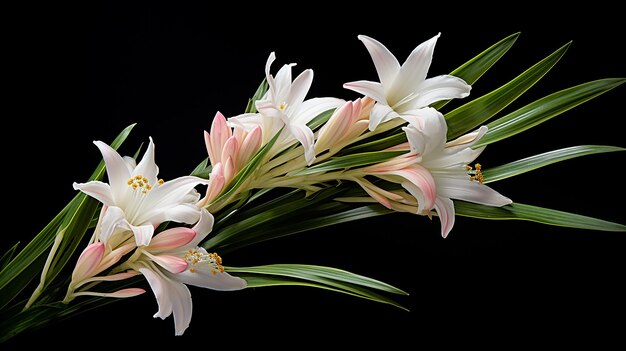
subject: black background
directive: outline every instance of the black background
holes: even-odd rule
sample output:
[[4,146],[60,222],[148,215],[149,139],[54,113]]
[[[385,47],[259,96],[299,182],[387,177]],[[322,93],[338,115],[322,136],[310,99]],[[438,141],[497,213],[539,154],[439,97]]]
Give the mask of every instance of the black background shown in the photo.
[[[239,114],[263,77],[263,68],[268,54],[275,50],[278,58],[274,71],[284,63],[297,62],[296,72],[312,67],[316,75],[309,96],[357,97],[341,87],[345,81],[377,78],[373,65],[356,34],[368,34],[385,43],[401,62],[417,44],[442,31],[429,76],[447,73],[503,37],[522,30],[518,44],[471,90],[474,97],[498,87],[570,40],[575,42],[558,66],[507,111],[558,90],[594,79],[625,76],[622,19],[615,9],[600,6],[575,13],[516,8],[502,9],[496,17],[473,3],[474,9],[445,7],[414,10],[386,2],[370,8],[362,4],[344,10],[331,5],[254,9],[244,6],[230,12],[208,7],[24,8],[9,12],[3,43],[5,85],[2,142],[6,213],[1,249],[18,240],[27,242],[73,197],[72,181],[85,181],[100,158],[92,140],[109,141],[129,123],[139,123],[121,151],[131,153],[151,135],[155,140],[161,176],[166,179],[188,174],[206,155],[202,135],[218,109],[228,116]],[[329,292],[298,287],[266,288],[224,294],[193,288],[194,316],[185,336],[174,338],[172,318],[163,321],[150,317],[158,310],[151,292],[14,339],[7,345],[13,347],[42,343],[79,348],[81,340],[97,340],[98,345],[121,345],[116,338],[150,346],[206,347],[247,346],[295,347],[294,339],[309,345],[328,346],[335,342],[369,345],[383,341],[387,346],[461,343],[476,346],[526,343],[580,341],[618,341],[623,331],[626,289],[623,285],[626,242],[624,234],[565,229],[520,222],[490,222],[460,218],[448,239],[439,237],[439,221],[410,215],[393,215],[339,226],[253,246],[223,257],[228,265],[256,265],[274,263],[303,263],[335,266],[386,281],[412,294],[400,299],[412,312]],[[623,153],[580,158],[492,185],[515,201],[570,211],[624,223]],[[485,168],[546,151],[579,144],[624,145],[623,86],[534,129],[488,148],[479,160]]]

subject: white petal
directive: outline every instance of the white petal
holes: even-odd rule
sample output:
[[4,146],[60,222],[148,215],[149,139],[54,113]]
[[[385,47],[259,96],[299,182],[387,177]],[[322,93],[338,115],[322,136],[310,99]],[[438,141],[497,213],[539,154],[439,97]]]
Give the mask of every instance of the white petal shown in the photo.
[[115,202],[109,184],[104,183],[99,181],[93,181],[86,183],[74,183],[73,186],[75,190],[79,190],[84,193],[94,198],[99,201],[108,206],[114,206]]
[[304,149],[305,157],[308,166],[313,162],[315,158],[314,143],[314,135],[312,131],[308,126],[304,125],[289,125],[289,131],[302,145]]
[[388,97],[393,96],[395,97],[393,104],[410,95],[419,93],[418,89],[426,77],[431,63],[435,45],[440,35],[439,34],[429,40],[424,42],[414,49],[400,69],[397,78],[394,82],[392,87],[387,87],[388,91]]
[[267,81],[269,86],[268,93],[269,95],[274,96],[275,96],[275,83],[273,77],[270,73],[271,66],[273,62],[274,62],[276,58],[275,56],[275,52],[271,52],[266,62],[265,70],[266,78]]
[[200,209],[196,206],[195,201],[190,204],[184,204],[173,207],[166,210],[163,214],[162,220],[156,220],[161,223],[168,221],[172,221],[180,223],[191,224],[196,223],[200,217]]
[[139,268],[139,271],[145,276],[153,291],[157,300],[159,307],[159,311],[153,316],[163,319],[173,313],[174,317],[176,335],[182,335],[189,325],[192,317],[192,302],[191,295],[187,287],[183,284],[156,273],[147,268]]
[[94,143],[100,150],[106,165],[107,174],[113,197],[116,203],[122,203],[128,193],[128,186],[127,182],[130,177],[130,173],[128,170],[126,162],[123,159],[116,151],[106,144],[100,141],[94,141]]
[[360,93],[373,99],[378,102],[387,103],[384,89],[381,83],[369,81],[361,80],[362,81],[357,81],[346,83],[343,86],[344,88]]
[[448,75],[442,75],[425,80],[419,87],[419,93],[418,97],[410,102],[414,107],[424,107],[438,101],[456,98],[463,98],[469,95],[471,88],[465,81],[457,77]]
[[300,74],[293,82],[291,85],[288,98],[287,97],[286,103],[288,108],[293,108],[298,106],[302,103],[310,88],[312,83],[313,77],[313,72],[311,69],[307,69]]
[[246,113],[233,117],[229,118],[228,121],[229,126],[233,127],[237,126],[242,128],[248,132],[258,126],[262,126],[262,116],[257,113]]
[[448,177],[438,177],[436,173],[435,174],[438,192],[438,195],[445,197],[467,201],[490,206],[502,206],[513,203],[510,199],[500,194],[496,191],[487,186],[476,181],[470,181],[468,177],[464,178]]
[[445,148],[448,150],[455,150],[459,148],[463,147],[467,148],[472,146],[482,138],[486,134],[488,130],[488,126],[481,126],[478,130],[461,136],[454,140],[447,143]]
[[[193,273],[188,270],[175,275],[175,279],[184,283],[187,284],[219,291],[232,291],[244,289],[247,284],[245,280],[237,277],[232,276],[227,273],[223,273],[218,271],[214,274],[210,271],[201,269],[198,269]],[[202,265],[197,266],[202,268]]]
[[376,68],[380,80],[387,90],[391,87],[400,70],[400,66],[395,56],[381,43],[374,39],[364,35],[359,35],[357,38],[363,42],[370,54]]
[[131,225],[130,228],[134,234],[135,239],[137,246],[145,246],[149,245],[153,235],[155,227],[151,223],[146,225],[137,226]]
[[441,229],[442,237],[446,238],[449,233],[452,229],[454,225],[455,221],[455,210],[453,201],[448,198],[438,197],[435,202],[435,209],[439,218],[441,222]]
[[201,241],[205,239],[208,234],[213,230],[214,219],[213,215],[203,208],[201,210],[200,219],[192,229],[196,232],[196,237],[186,246],[191,246],[193,247],[198,246]]
[[136,167],[132,174],[132,176],[140,175],[147,178],[151,185],[155,185],[157,181],[158,172],[159,172],[158,168],[155,163],[154,154],[154,144],[152,139],[150,136],[149,140],[149,144],[144,155],[142,159]]
[[391,120],[395,118],[400,117],[397,112],[396,112],[387,105],[379,103],[377,103],[374,107],[370,113],[369,124],[369,130],[374,131],[378,125],[387,121]]
[[101,227],[101,231],[99,236],[99,240],[106,243],[110,238],[114,234],[118,232],[126,230],[130,230],[130,225],[126,219],[124,211],[121,208],[113,206],[109,206],[104,214],[102,218]]
[[137,165],[136,160],[133,158],[128,156],[124,156],[123,159],[126,163],[129,173],[130,174],[132,174]]
[[209,184],[208,180],[192,176],[184,176],[168,181],[161,185],[156,186],[146,194],[146,198],[141,205],[137,218],[133,220],[133,223],[150,223],[157,224],[154,222],[165,217],[164,212],[172,208],[184,203],[184,201],[190,199],[189,194],[193,191],[194,187],[200,184]]
[[[291,122],[295,122],[297,124],[306,124],[323,112],[336,108],[342,105],[345,101],[340,99],[334,98],[313,98],[303,102],[297,110],[293,111],[293,115],[290,117]],[[265,133],[265,129],[263,132]]]
[[275,83],[275,94],[273,97],[274,102],[278,104],[286,102],[288,97],[292,82],[292,71],[291,67],[295,64],[286,64],[278,71],[274,79]]

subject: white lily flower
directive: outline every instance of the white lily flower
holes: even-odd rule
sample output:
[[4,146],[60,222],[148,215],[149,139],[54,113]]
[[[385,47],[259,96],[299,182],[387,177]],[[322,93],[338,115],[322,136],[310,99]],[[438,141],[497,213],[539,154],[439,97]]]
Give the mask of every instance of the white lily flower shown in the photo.
[[372,111],[370,117],[369,129],[373,131],[379,124],[399,117],[412,116],[422,119],[435,118],[437,113],[435,109],[427,106],[435,102],[455,98],[462,98],[468,96],[471,88],[463,79],[448,75],[443,75],[426,79],[427,73],[431,64],[435,45],[440,34],[421,44],[411,53],[401,67],[395,56],[382,44],[376,40],[364,35],[357,36],[365,45],[371,56],[381,82],[363,81],[357,81],[344,84],[346,88],[368,96],[378,102]]
[[192,317],[192,300],[190,292],[185,284],[222,291],[240,290],[246,287],[246,281],[240,278],[232,276],[224,272],[221,259],[216,253],[209,253],[203,248],[197,245],[212,231],[213,217],[207,210],[202,209],[200,220],[193,228],[182,227],[165,230],[154,237],[150,245],[139,248],[136,253],[139,257],[135,262],[129,262],[129,266],[143,274],[154,292],[159,308],[158,312],[153,316],[164,319],[173,313],[176,335],[182,335],[189,325]]
[[195,191],[194,187],[200,184],[207,184],[206,180],[191,176],[180,177],[166,182],[157,178],[158,170],[154,160],[154,143],[150,137],[150,143],[141,161],[137,165],[134,159],[127,157],[123,158],[111,147],[100,141],[93,142],[100,150],[105,161],[109,184],[95,180],[84,184],[74,183],[74,188],[98,200],[108,207],[102,219],[101,231],[97,239],[105,243],[115,234],[129,230],[133,232],[137,246],[146,245],[150,243],[155,228],[163,222],[172,221],[190,224],[196,223],[200,216],[200,209],[195,205],[199,199],[199,194]]
[[286,145],[296,139],[302,144],[307,164],[311,164],[315,158],[314,141],[314,135],[312,131],[307,125],[311,120],[323,112],[336,108],[342,104],[343,100],[335,98],[314,98],[304,101],[312,83],[314,71],[307,69],[292,81],[292,74],[291,67],[296,64],[284,65],[278,72],[275,77],[270,74],[271,65],[275,59],[275,55],[273,51],[267,60],[265,71],[269,89],[264,98],[256,102],[256,107],[259,112],[258,114],[244,114],[228,119],[231,124],[242,126],[249,131],[256,126],[262,126],[263,136],[265,142],[273,137],[281,128],[285,127],[284,137],[277,141],[277,145]]
[[[436,195],[434,199],[434,207],[442,223],[442,236],[446,237],[454,225],[455,211],[452,199],[457,199],[490,206],[502,206],[513,203],[510,199],[502,195],[482,183],[481,165],[475,164],[475,171],[469,164],[475,160],[485,148],[472,149],[471,147],[487,132],[487,126],[482,126],[476,131],[462,136],[455,140],[446,143],[447,126],[442,113],[437,113],[436,118],[419,121],[415,118],[409,122],[408,126],[402,128],[406,133],[411,150],[418,156],[418,163],[423,169],[428,171],[434,180]],[[429,197],[433,193],[430,185],[423,189],[420,185],[406,182],[402,185],[417,198]]]

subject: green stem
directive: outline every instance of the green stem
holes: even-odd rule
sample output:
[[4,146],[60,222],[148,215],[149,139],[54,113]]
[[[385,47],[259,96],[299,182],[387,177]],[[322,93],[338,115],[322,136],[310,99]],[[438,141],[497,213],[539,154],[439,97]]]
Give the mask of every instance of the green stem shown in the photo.
[[45,286],[47,274],[53,259],[62,241],[64,236],[65,228],[59,232],[55,238],[53,245],[44,265],[40,278],[40,281],[38,285],[23,309],[23,311],[29,309],[41,294],[43,291]]

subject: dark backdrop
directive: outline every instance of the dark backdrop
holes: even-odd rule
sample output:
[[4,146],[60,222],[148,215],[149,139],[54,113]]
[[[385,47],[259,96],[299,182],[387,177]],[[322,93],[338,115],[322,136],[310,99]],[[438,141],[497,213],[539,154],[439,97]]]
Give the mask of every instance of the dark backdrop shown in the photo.
[[[187,174],[206,156],[202,135],[217,109],[230,116],[240,113],[262,78],[268,52],[277,51],[278,65],[297,61],[296,72],[313,67],[316,76],[309,96],[357,97],[342,88],[342,82],[376,77],[372,62],[356,35],[365,33],[384,42],[402,61],[416,45],[441,31],[430,75],[445,74],[511,32],[523,31],[514,49],[474,86],[473,97],[503,84],[568,41],[575,41],[558,66],[516,103],[517,107],[560,89],[599,78],[625,76],[622,19],[614,9],[601,6],[574,14],[531,12],[511,7],[494,18],[479,8],[423,8],[421,12],[386,3],[381,7],[344,9],[319,5],[301,9],[273,7],[257,10],[243,6],[232,13],[207,7],[179,8],[79,8],[69,7],[23,8],[10,13],[3,45],[5,95],[2,179],[8,192],[1,249],[18,240],[26,243],[73,197],[72,181],[85,181],[100,158],[91,140],[111,140],[125,125],[139,123],[122,150],[129,154],[150,135],[156,140],[158,164],[165,179]],[[410,297],[399,299],[411,312],[325,291],[297,287],[267,288],[225,294],[193,288],[194,318],[184,337],[174,338],[172,318],[162,322],[151,317],[158,309],[151,292],[14,339],[9,345],[14,347],[37,343],[81,345],[76,342],[95,336],[99,345],[116,345],[115,337],[155,346],[176,344],[180,347],[250,346],[257,342],[269,346],[294,346],[293,340],[329,348],[334,337],[342,342],[385,342],[387,346],[460,343],[468,345],[533,342],[546,335],[553,342],[614,339],[622,332],[626,289],[622,287],[626,240],[623,234],[553,228],[531,223],[482,221],[460,218],[448,239],[439,237],[439,221],[410,215],[395,215],[343,225],[257,245],[224,257],[228,265],[303,263],[335,266],[383,280],[412,293]],[[623,154],[609,154],[573,160],[492,185],[515,201],[595,216],[624,223]],[[605,144],[623,146],[623,86],[536,128],[489,148],[479,160],[486,168],[542,152],[578,144]]]

